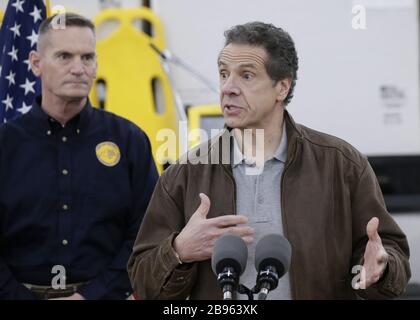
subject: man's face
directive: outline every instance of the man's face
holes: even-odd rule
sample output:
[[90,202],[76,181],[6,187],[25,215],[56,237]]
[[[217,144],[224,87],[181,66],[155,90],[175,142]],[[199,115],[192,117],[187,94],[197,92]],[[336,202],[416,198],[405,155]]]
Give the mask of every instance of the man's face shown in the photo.
[[265,64],[267,58],[267,54],[265,49],[261,47],[231,43],[224,48],[221,53],[218,60],[220,83],[222,112],[224,116],[225,122],[229,127],[242,129],[249,128],[265,128],[266,123],[269,123],[275,113],[282,112],[282,102],[286,96],[289,88],[287,88],[288,81],[280,81],[275,84],[266,71]]
[[71,26],[64,29],[50,29],[44,36],[43,43],[38,52],[31,54],[31,61],[33,70],[36,75],[41,77],[43,94],[53,95],[63,99],[78,99],[87,97],[91,88],[93,80],[96,75],[96,71],[97,67],[95,49],[95,38],[92,30],[86,27],[75,27]]

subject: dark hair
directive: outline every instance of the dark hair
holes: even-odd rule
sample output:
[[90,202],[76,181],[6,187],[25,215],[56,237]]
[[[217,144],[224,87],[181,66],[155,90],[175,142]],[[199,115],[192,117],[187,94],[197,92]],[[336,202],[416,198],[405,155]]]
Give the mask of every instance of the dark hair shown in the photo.
[[293,39],[286,31],[273,25],[260,22],[249,22],[249,23],[234,26],[224,33],[226,46],[232,43],[237,44],[246,44],[254,46],[260,46],[264,48],[268,54],[268,58],[265,65],[268,75],[272,78],[275,83],[286,78],[290,77],[292,81],[290,89],[288,94],[284,101],[285,106],[289,103],[293,97],[293,93],[297,78],[298,62],[298,58]]
[[49,30],[53,28],[53,21],[59,21],[63,23],[65,27],[72,26],[82,27],[86,27],[91,29],[94,34],[95,32],[95,27],[93,23],[88,19],[80,15],[73,13],[65,13],[63,14],[56,14],[47,18],[47,19],[42,22],[39,28],[39,35],[43,35]]

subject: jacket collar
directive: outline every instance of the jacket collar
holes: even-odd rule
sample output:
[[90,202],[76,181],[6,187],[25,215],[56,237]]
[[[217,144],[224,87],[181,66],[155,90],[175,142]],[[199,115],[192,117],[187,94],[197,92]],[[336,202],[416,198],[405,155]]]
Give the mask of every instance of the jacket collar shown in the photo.
[[[279,161],[285,163],[287,159],[287,134],[285,125],[283,125],[282,128],[282,134],[280,143],[276,150],[271,159],[274,159]],[[247,164],[249,163],[241,151],[237,142],[236,138],[232,137],[232,144],[231,148],[233,148],[232,153],[232,167],[235,167],[243,163]]]
[[[232,133],[232,128],[226,126],[218,135],[194,148],[185,155],[179,159],[181,163],[193,162],[197,163],[199,162],[213,164],[220,164],[231,170],[231,156],[230,149],[233,144],[231,139],[234,139]],[[302,139],[302,134],[300,125],[296,124],[287,110],[284,110],[284,123],[286,128],[287,142],[287,153],[286,164],[291,158],[295,151],[297,141]],[[188,155],[188,159],[184,158]]]

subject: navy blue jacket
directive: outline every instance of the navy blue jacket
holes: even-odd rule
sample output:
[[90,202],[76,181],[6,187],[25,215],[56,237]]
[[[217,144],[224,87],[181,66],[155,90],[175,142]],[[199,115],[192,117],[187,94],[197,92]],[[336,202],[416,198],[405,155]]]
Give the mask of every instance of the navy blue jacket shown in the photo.
[[34,299],[33,294],[22,283],[50,285],[55,274],[52,270],[54,266],[64,266],[66,273],[66,283],[89,282],[77,292],[88,299],[122,299],[132,292],[126,269],[127,262],[142,219],[158,177],[148,138],[142,130],[129,121],[110,113],[90,107],[89,101],[82,111],[63,127],[51,118],[39,107],[40,99],[27,114],[0,126],[0,299]]

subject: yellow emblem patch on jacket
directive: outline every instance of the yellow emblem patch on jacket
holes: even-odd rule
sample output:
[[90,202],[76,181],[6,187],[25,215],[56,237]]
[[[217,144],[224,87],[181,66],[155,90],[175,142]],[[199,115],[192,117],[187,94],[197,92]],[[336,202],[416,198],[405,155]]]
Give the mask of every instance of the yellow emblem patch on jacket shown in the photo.
[[120,157],[121,157],[119,148],[115,143],[108,141],[100,143],[96,146],[96,155],[99,161],[106,166],[107,166],[111,167],[116,165],[120,161]]

